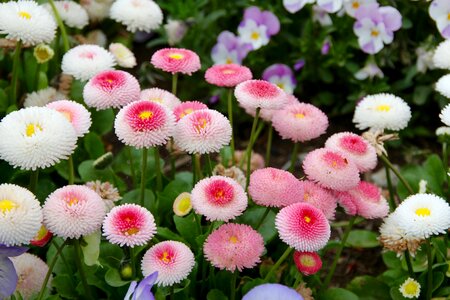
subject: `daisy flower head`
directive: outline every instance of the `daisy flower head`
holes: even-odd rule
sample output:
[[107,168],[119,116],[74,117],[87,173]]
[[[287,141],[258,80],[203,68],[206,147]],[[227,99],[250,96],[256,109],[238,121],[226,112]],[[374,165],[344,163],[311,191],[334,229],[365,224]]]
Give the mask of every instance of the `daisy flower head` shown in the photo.
[[95,181],[86,182],[86,184],[85,185],[93,190],[103,199],[106,209],[107,213],[108,212],[116,205],[113,204],[121,199],[118,189],[108,182],[102,182],[98,180]]
[[402,283],[399,289],[399,290],[403,296],[403,297],[411,299],[419,297],[421,289],[419,282],[418,282],[412,278],[407,278],[405,282]]
[[329,123],[326,115],[319,109],[311,104],[303,103],[297,103],[286,107],[275,112],[272,118],[272,124],[274,128],[280,135],[284,139],[289,139],[295,142],[304,142],[316,138],[325,133]]
[[58,189],[48,196],[43,206],[44,224],[52,233],[65,239],[79,238],[82,236],[88,235],[99,229],[105,216],[105,207],[102,198],[94,191],[88,187],[80,185],[69,185]]
[[321,210],[308,203],[295,203],[280,210],[275,219],[275,225],[278,231],[281,240],[298,251],[303,251],[310,252],[317,251],[324,247],[330,238],[330,224]]
[[186,101],[177,105],[173,110],[177,122],[184,117],[194,112],[195,111],[203,109],[208,109],[207,105],[198,101]]
[[196,153],[201,154],[219,152],[222,147],[229,144],[232,130],[229,120],[223,115],[217,111],[208,109],[203,109],[192,112],[178,121],[175,127],[174,140],[176,146],[190,154]]
[[236,269],[241,271],[245,268],[252,268],[260,262],[260,258],[264,250],[264,244],[263,237],[255,230],[249,226],[244,224],[227,223],[222,225],[210,234],[206,240],[203,247],[205,258],[214,266],[222,270],[227,270],[233,273]]
[[450,40],[446,40],[442,42],[441,42],[435,50],[434,52],[433,59],[433,63],[435,67],[443,69],[447,69],[450,70]]
[[155,102],[140,100],[129,104],[120,110],[116,117],[114,125],[116,134],[118,137],[124,144],[138,148],[148,148],[165,144],[173,134],[175,125],[175,118],[172,112],[165,107]]
[[125,245],[131,247],[144,245],[153,237],[156,232],[156,224],[153,215],[145,208],[135,204],[123,204],[115,207],[108,213],[103,221],[103,234],[110,243],[117,244],[121,247]]
[[20,41],[25,44],[28,44],[33,46],[42,43],[49,43],[54,39],[56,31],[56,24],[53,19],[53,18],[44,7],[40,6],[36,1],[25,0],[21,1],[9,1],[0,5],[0,34],[6,34],[7,39]]
[[142,259],[141,266],[143,275],[146,276],[156,271],[158,272],[158,276],[156,282],[157,285],[162,286],[170,286],[180,282],[186,278],[192,270],[195,264],[195,260],[194,255],[187,245],[177,241],[172,241],[167,241],[161,242],[151,247],[145,254]]
[[295,251],[293,256],[294,262],[295,263],[297,268],[302,274],[307,276],[312,275],[318,272],[322,267],[322,261],[319,255],[315,252],[303,252]]
[[439,114],[440,119],[445,125],[450,126],[450,104],[447,104],[441,111],[440,116]]
[[35,170],[39,168],[44,168],[52,166],[71,155],[76,146],[77,136],[72,124],[60,113],[49,108],[43,107],[29,107],[10,113],[4,117],[0,123],[0,138],[6,142],[0,143],[0,157],[13,166],[25,170]]
[[121,43],[111,43],[109,46],[109,50],[113,55],[119,66],[125,68],[132,68],[136,66],[137,64],[135,56],[133,52],[124,45]]
[[333,220],[335,217],[335,212],[337,205],[337,200],[332,193],[328,190],[311,181],[303,180],[299,182],[300,189],[303,194],[293,203],[300,202],[305,202],[311,204],[316,207],[320,209],[324,214],[328,220]]
[[278,300],[304,300],[304,298],[294,289],[281,284],[275,283],[266,283],[254,287],[243,296],[242,300],[261,300],[265,299]]
[[226,222],[237,217],[243,213],[247,206],[247,196],[244,190],[240,184],[231,178],[223,176],[213,176],[201,180],[195,185],[191,193],[191,201],[193,209],[199,214],[204,215],[208,221],[214,221],[219,220]]
[[174,201],[173,206],[173,210],[175,214],[176,215],[182,217],[187,215],[192,209],[191,193],[184,192],[179,195],[178,195]]
[[343,154],[334,150],[324,148],[320,148],[308,153],[303,162],[303,169],[308,179],[317,183],[323,187],[339,191],[345,191],[357,186],[360,180],[358,170],[355,164]]
[[[29,253],[24,253],[18,256],[10,258],[15,268],[18,279],[16,288],[15,292],[19,292],[23,299],[31,299],[32,297],[37,295],[40,291],[49,268],[43,260],[37,256]],[[51,285],[51,277],[47,284],[48,289]]]
[[391,94],[380,93],[382,94],[368,95],[357,104],[353,118],[353,122],[357,128],[362,130],[367,128],[383,130],[386,129],[398,131],[406,127],[411,117],[411,110],[407,103],[402,99]]
[[[259,117],[263,120],[267,122],[272,122],[273,115],[280,109],[271,109],[261,108]],[[284,107],[299,103],[299,100],[293,95],[291,95],[287,94],[287,100]],[[256,108],[247,106],[244,106],[240,103],[238,104],[244,109],[246,113],[254,117],[256,116]]]
[[190,50],[181,48],[165,48],[155,52],[151,58],[151,63],[155,68],[163,70],[163,71],[173,73],[171,74],[180,73],[190,75],[197,71],[201,68],[200,59],[198,55],[194,52]]
[[292,94],[296,86],[297,82],[295,78],[294,74],[291,68],[284,64],[273,64],[264,70],[262,75],[262,79],[271,82],[275,84],[282,89],[288,94]]
[[92,22],[97,22],[101,21],[109,16],[110,8],[114,0],[80,0],[80,4],[84,7],[88,14],[89,18]]
[[337,133],[328,138],[325,144],[325,148],[326,148],[342,152],[343,153],[356,164],[357,167],[360,172],[364,172],[372,170],[376,167],[377,163],[377,157],[376,150],[367,140],[360,136],[356,134],[348,132],[340,132],[342,133]]
[[86,81],[93,77],[100,72],[112,69],[116,64],[114,57],[109,51],[99,46],[86,44],[87,45],[79,45],[71,49],[64,54],[61,65],[63,73],[70,75],[81,81]]
[[8,246],[18,246],[22,244],[28,244],[34,237],[39,230],[43,219],[40,203],[32,193],[26,189],[13,184],[0,184],[0,244]]
[[287,94],[280,88],[274,84],[267,81],[261,80],[247,80],[237,85],[235,89],[234,94],[237,100],[243,107],[247,107],[255,109],[257,108],[278,109],[282,108],[286,104],[287,100]]
[[49,45],[45,44],[39,44],[35,46],[33,51],[33,55],[38,63],[41,64],[45,63],[52,59],[54,56],[54,51]]
[[66,96],[59,92],[55,89],[51,87],[47,87],[47,88],[36,91],[26,95],[26,97],[23,104],[25,108],[34,106],[43,107],[41,106],[46,106],[47,104],[57,100],[61,100],[65,99]]
[[91,121],[90,112],[82,105],[74,101],[66,100],[58,100],[60,101],[55,101],[48,104],[47,107],[55,110],[61,113],[72,125],[76,133],[77,137],[81,137],[88,133],[92,122]]
[[[62,21],[69,27],[81,29],[89,24],[89,19],[87,11],[82,6],[75,2],[70,0],[64,0],[60,1],[54,1],[54,4]],[[54,16],[50,4],[46,3],[45,7],[52,16]],[[54,18],[56,22],[56,18],[54,17]]]
[[219,64],[211,67],[206,70],[205,77],[206,81],[211,84],[221,87],[234,87],[238,84],[245,81],[252,79],[252,74],[249,68],[241,65],[235,64]]
[[156,102],[167,107],[170,110],[174,110],[174,108],[181,104],[181,102],[179,98],[178,98],[173,94],[165,90],[157,88],[148,88],[150,89],[145,89],[140,92],[140,100],[145,100],[149,101]]
[[110,11],[110,17],[114,20],[126,26],[128,31],[133,33],[137,31],[143,31],[148,33],[160,27],[163,20],[163,14],[161,9],[153,0],[117,0],[112,5]]
[[447,98],[450,98],[450,74],[449,74],[442,76],[436,83],[435,89],[441,94]]
[[83,92],[83,97],[85,102],[89,107],[93,107],[98,110],[102,110],[110,108],[119,108],[138,100],[140,95],[140,87],[137,79],[128,72],[117,70],[106,70],[98,73],[89,80],[85,86]]

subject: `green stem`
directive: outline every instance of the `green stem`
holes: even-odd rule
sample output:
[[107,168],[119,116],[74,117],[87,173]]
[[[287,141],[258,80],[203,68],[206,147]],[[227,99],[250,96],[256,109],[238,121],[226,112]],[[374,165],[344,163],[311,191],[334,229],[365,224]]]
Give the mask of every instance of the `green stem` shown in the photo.
[[256,110],[255,116],[253,122],[251,132],[249,143],[246,150],[247,167],[246,168],[246,192],[248,189],[250,173],[251,162],[252,150],[254,142],[254,137],[256,130],[259,116],[260,112],[259,106]]
[[39,83],[39,75],[41,67],[41,63],[38,63],[37,65],[34,81],[34,90],[37,91],[38,91]]
[[265,162],[265,166],[268,167],[270,163],[271,149],[273,137],[273,127],[271,123],[270,123],[268,131],[268,136],[266,148]]
[[326,289],[330,283],[331,280],[334,274],[338,261],[345,246],[346,241],[348,237],[354,223],[356,219],[355,215],[354,217],[351,218],[342,238],[335,256],[330,269],[323,283],[322,288],[322,289]]
[[33,193],[37,190],[36,189],[38,181],[39,173],[39,169],[35,169],[37,170],[31,171],[30,178],[29,190]]
[[232,278],[230,284],[230,300],[235,300],[236,298],[236,285],[238,274],[239,273],[236,269],[232,274]]
[[134,161],[133,156],[131,151],[131,147],[127,146],[126,145],[128,155],[129,157],[130,164],[130,168],[132,179],[132,184],[133,188],[135,187],[136,183],[136,173],[134,165]]
[[192,154],[191,157],[192,172],[193,176],[193,185],[194,187],[197,181],[195,162],[196,158],[195,160],[195,154]]
[[176,96],[177,92],[177,87],[178,77],[178,73],[174,73],[172,77],[172,94]]
[[136,278],[136,256],[133,247],[129,247],[130,260],[132,271],[132,277],[133,279]]
[[174,286],[173,284],[170,288],[170,300],[174,300]]
[[77,265],[78,270],[80,274],[81,281],[84,289],[86,298],[91,299],[92,299],[89,286],[87,282],[85,271],[83,266],[82,253],[82,252],[79,239],[74,239],[73,242],[75,253],[75,257],[76,255],[75,261]]
[[72,154],[68,159],[68,171],[69,175],[68,184],[70,185],[74,184],[74,176],[75,178],[74,171],[74,164]]
[[298,272],[296,278],[296,279],[292,287],[295,289],[296,289],[296,288],[300,283],[302,279],[302,273]]
[[449,199],[448,201],[450,201],[450,180],[448,173],[449,169],[448,162],[448,146],[446,142],[445,141],[442,145],[442,159],[444,167],[445,176],[447,188],[447,199]]
[[406,249],[404,255],[405,253],[405,259],[409,275],[412,278],[414,278],[414,273],[411,261],[411,257],[408,249]]
[[390,174],[390,172],[389,168],[385,162],[384,163],[385,167],[386,177],[389,193],[389,204],[390,210],[391,212],[395,210],[396,206],[394,198],[394,191]]
[[49,267],[45,277],[38,297],[37,300],[41,300],[43,298],[47,285],[48,282],[53,270],[57,260],[63,249],[67,244],[68,240],[66,240],[60,247],[56,247],[57,251],[53,258],[48,267]]
[[290,165],[289,170],[289,172],[293,173],[295,166],[295,164],[297,160],[298,155],[299,143],[295,141],[294,146],[292,153]]
[[212,176],[213,171],[211,159],[209,154],[210,153],[206,154],[206,156],[207,160],[206,158],[207,166],[208,176]]
[[154,151],[155,169],[156,175],[157,191],[162,191],[162,176],[160,164],[160,156],[159,151],[157,147],[154,147]]
[[267,274],[264,279],[264,281],[268,281],[273,273],[276,271],[281,264],[290,254],[293,250],[293,248],[289,247],[288,247],[282,255],[272,267]]
[[261,226],[263,223],[265,219],[269,213],[270,211],[270,207],[267,207],[263,215],[254,229],[258,231]]
[[176,171],[176,163],[174,151],[174,143],[173,138],[171,138],[170,143],[169,157],[170,163],[170,178],[173,179],[174,179]]
[[383,161],[394,173],[403,184],[408,191],[411,195],[414,194],[414,191],[403,176],[401,174],[392,164],[387,157],[384,154],[379,157],[383,160]]
[[227,102],[228,106],[228,119],[229,119],[232,130],[230,146],[231,151],[232,165],[234,165],[235,161],[235,148],[233,123],[233,106],[232,97],[233,89],[229,88],[231,89],[228,89],[228,98]]
[[18,85],[18,80],[20,64],[20,60],[22,47],[22,43],[19,39],[16,43],[16,46],[13,59],[12,78],[11,87],[11,91],[12,99],[19,107],[19,99],[17,99],[18,88],[17,83]]
[[147,148],[143,148],[142,153],[142,158],[141,173],[141,177],[140,196],[140,205],[144,207],[145,190],[146,180],[147,159],[148,155],[148,150]]
[[194,218],[197,224],[197,225],[200,235],[202,234],[201,218],[202,217],[198,215],[194,212],[193,211],[194,215]]
[[194,154],[194,161],[196,176],[197,181],[201,180],[203,177],[201,166],[201,162],[200,164],[201,159],[201,155],[199,154]]
[[56,20],[59,28],[61,32],[61,36],[63,41],[64,51],[64,53],[70,50],[69,40],[68,39],[66,29],[64,25],[58,12],[53,0],[50,0],[48,1],[51,7]]
[[426,239],[427,249],[427,288],[426,299],[429,300],[432,298],[433,284],[432,267],[433,263],[432,258],[432,250],[431,246],[430,239]]

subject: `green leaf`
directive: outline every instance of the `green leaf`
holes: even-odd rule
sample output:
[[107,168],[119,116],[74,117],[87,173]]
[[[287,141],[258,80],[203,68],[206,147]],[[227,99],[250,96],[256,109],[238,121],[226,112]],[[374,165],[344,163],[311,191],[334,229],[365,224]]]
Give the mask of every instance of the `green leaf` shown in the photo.
[[100,245],[101,252],[100,250],[101,255],[99,258],[99,260],[102,265],[106,265],[113,268],[119,268],[122,261],[124,257],[124,253],[122,249],[117,245],[112,244],[107,242],[103,242]]
[[123,281],[118,270],[114,268],[110,268],[106,273],[105,276],[105,280],[107,284],[113,287],[120,287],[126,285],[130,283],[130,281]]
[[91,111],[92,121],[91,131],[94,131],[100,135],[103,135],[111,131],[113,127],[115,115],[112,109],[106,109],[108,110],[95,111],[93,110]]
[[243,285],[242,290],[242,294],[245,295],[249,291],[256,286],[266,283],[265,282],[264,280],[260,278],[255,278],[257,279],[253,279]]
[[[248,224],[254,228],[255,228],[260,221],[266,211],[266,207],[256,207],[256,206],[246,210],[242,216],[238,217],[237,222],[242,223]],[[275,226],[275,214],[273,211],[269,211],[268,215],[265,218],[262,224],[258,230],[263,237],[265,243],[267,243],[277,236],[277,232]]]
[[111,168],[109,168],[102,170],[95,169],[93,164],[94,160],[86,160],[81,163],[78,167],[78,171],[83,182],[99,180],[104,182],[107,181],[111,183],[116,186],[119,190],[123,190],[126,186],[122,179],[115,175],[115,174]]
[[401,269],[394,269],[392,270],[388,270],[381,274],[378,278],[380,280],[387,284],[390,288],[391,287],[396,284],[396,280],[403,277],[407,278],[408,274],[405,270]]
[[100,264],[98,260],[100,252],[101,232],[101,230],[98,230],[93,233],[89,235],[85,236],[83,236],[83,240],[87,243],[84,246],[83,243],[81,248],[82,248],[84,259],[84,263],[88,266],[98,265]]
[[355,294],[345,289],[341,288],[330,288],[323,292],[319,293],[317,300],[321,300],[359,300],[359,297]]
[[103,143],[99,135],[98,135],[94,132],[90,132],[84,136],[84,146],[89,155],[91,159],[95,159],[99,157],[105,153]]
[[190,213],[190,214],[184,217],[180,217],[175,215],[173,217],[175,224],[177,230],[183,238],[185,238],[188,243],[192,246],[196,246],[196,238],[200,233],[195,218],[194,213]]
[[392,251],[389,251],[382,254],[382,258],[386,266],[391,269],[400,269],[401,267],[401,261],[399,257],[397,257],[396,253]]
[[377,239],[377,234],[371,231],[367,230],[352,230],[349,235],[347,241],[347,245],[348,245],[355,248],[371,248],[379,246],[379,243]]
[[52,279],[52,284],[56,289],[57,291],[59,296],[69,299],[79,299],[78,293],[76,292],[72,279],[68,276],[70,275],[58,275]]
[[222,291],[217,289],[212,289],[214,290],[210,290],[207,295],[207,300],[228,300],[228,298]]
[[413,102],[418,105],[422,105],[426,103],[429,96],[433,90],[430,85],[421,85],[415,87],[413,95]]
[[83,90],[86,83],[86,82],[78,80],[73,80],[72,84],[71,85],[70,95],[70,99],[77,101],[77,102],[82,103],[83,101]]
[[182,237],[177,234],[173,232],[169,229],[164,227],[157,227],[157,231],[156,235],[160,237],[165,240],[171,240],[180,241],[186,243]]
[[183,192],[190,192],[192,189],[192,184],[180,179],[175,179],[168,184],[164,189],[162,193],[159,194],[158,201],[158,210],[159,214],[163,216],[169,212],[172,214],[172,209],[174,200]]
[[[377,279],[367,275],[363,275],[365,276],[360,276],[356,277],[348,284],[346,288],[354,293],[359,296],[360,300],[385,300],[383,299],[390,300],[390,291],[389,286]],[[367,292],[370,291],[370,293]]]
[[43,89],[48,87],[48,81],[47,74],[45,72],[41,71],[39,73],[38,80],[38,84],[37,88],[38,90]]
[[[140,189],[134,189],[127,193],[123,195],[123,196],[120,202],[122,204],[129,203],[141,205],[140,198]],[[151,208],[154,208],[155,204],[155,197],[152,191],[147,189],[146,189],[144,193],[144,204],[143,206],[151,211],[155,211]]]

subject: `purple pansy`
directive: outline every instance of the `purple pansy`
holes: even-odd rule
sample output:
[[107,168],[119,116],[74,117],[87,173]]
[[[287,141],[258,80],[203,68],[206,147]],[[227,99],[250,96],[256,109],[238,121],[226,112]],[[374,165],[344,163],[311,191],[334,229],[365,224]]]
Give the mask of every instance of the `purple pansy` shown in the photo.
[[213,47],[211,55],[213,60],[215,64],[227,64],[229,63],[242,64],[242,60],[246,57],[249,51],[251,51],[252,47],[251,44],[243,43],[240,38],[236,36],[232,33],[228,31],[224,31],[219,34],[217,40],[217,44]]
[[442,36],[446,39],[450,38],[450,0],[434,0],[431,4],[429,8],[429,13],[431,17],[436,23],[439,30]]
[[[136,281],[131,282],[131,283],[127,292],[124,298],[124,300],[138,300],[140,299],[153,300],[155,299],[153,293],[152,295],[151,289],[155,282],[157,278],[158,274],[158,272],[154,272],[143,279],[138,285]],[[134,296],[131,298],[132,294]]]
[[253,6],[246,9],[244,13],[243,21],[239,24],[238,31],[240,39],[245,43],[251,44],[254,50],[258,49],[264,45],[268,44],[270,37],[278,33],[280,29],[280,24],[278,19],[272,12],[268,11],[262,11],[257,7]]
[[331,43],[329,39],[327,39],[329,38],[325,39],[322,45],[321,50],[321,54],[323,55],[327,55],[329,52],[331,47]]
[[313,20],[318,22],[322,25],[320,26],[328,26],[333,24],[332,21],[332,20],[328,13],[324,9],[317,5],[314,5],[313,8]]
[[296,61],[294,65],[294,70],[297,71],[301,70],[305,65],[305,61],[304,59],[300,59]]
[[250,290],[241,300],[264,300],[268,299],[273,300],[305,300],[297,291],[292,288],[280,284],[274,283],[267,283],[255,287]]
[[297,83],[295,78],[293,72],[290,67],[284,64],[273,64],[264,70],[262,77],[262,79],[270,82],[276,85],[282,89],[288,94],[292,94],[295,88]]
[[343,4],[343,0],[317,0],[317,5],[321,7],[324,10],[329,13],[334,13],[341,9]]
[[315,0],[283,0],[283,5],[287,11],[291,13],[295,13],[303,8],[306,4],[315,2]]
[[16,247],[18,246],[9,247],[0,244],[0,299],[6,298],[13,294],[15,290],[17,285],[18,277],[16,271],[12,262],[9,258],[10,257],[18,256],[26,252],[29,249],[25,247]]
[[344,2],[344,8],[347,14],[351,16],[351,17],[355,17],[356,11],[360,8],[365,5],[376,3],[378,2],[375,0],[348,0]]

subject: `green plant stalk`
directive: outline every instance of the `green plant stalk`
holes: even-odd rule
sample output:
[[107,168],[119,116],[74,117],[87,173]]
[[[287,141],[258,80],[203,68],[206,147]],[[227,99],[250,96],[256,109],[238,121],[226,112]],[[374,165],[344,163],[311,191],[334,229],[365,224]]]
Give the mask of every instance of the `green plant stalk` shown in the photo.
[[396,207],[394,196],[395,195],[393,187],[389,168],[385,162],[383,162],[385,167],[386,176],[387,184],[389,192],[389,202],[390,212],[394,211]]
[[233,89],[229,88],[228,91],[228,97],[227,101],[228,107],[228,117],[232,129],[230,146],[231,152],[232,165],[234,165],[235,161],[235,146],[234,137],[233,118],[233,108],[232,95]]
[[443,142],[442,147],[442,158],[444,169],[446,182],[447,188],[447,198],[449,202],[450,200],[450,179],[448,174],[449,170],[448,161],[448,146],[446,142]]
[[33,193],[35,193],[38,182],[39,173],[39,169],[35,169],[37,170],[31,171],[30,177],[29,190]]
[[199,154],[194,154],[194,161],[196,176],[197,181],[201,180],[203,177],[201,166],[201,155]]
[[260,112],[260,108],[259,106],[256,110],[255,116],[253,122],[251,132],[249,143],[246,150],[247,167],[246,168],[246,191],[248,190],[249,180],[250,174],[251,160],[253,144],[254,144],[255,134],[259,117]]
[[271,149],[273,137],[273,127],[271,123],[270,123],[268,131],[268,136],[266,148],[265,163],[265,167],[268,167],[270,163]]
[[65,53],[70,50],[70,46],[67,34],[66,29],[64,25],[58,12],[53,0],[50,0],[48,1],[51,7],[56,20],[59,28],[61,32],[61,36],[63,41],[64,53]]
[[294,172],[295,164],[297,160],[299,145],[298,141],[297,143],[296,141],[294,144],[294,147],[292,151],[291,161],[290,163],[289,172],[293,173]]
[[132,277],[133,279],[136,278],[136,256],[133,247],[127,247],[129,248],[130,260],[132,271]]
[[130,168],[132,179],[132,187],[134,188],[136,184],[136,172],[134,166],[134,161],[133,156],[131,151],[131,147],[127,146],[126,145],[128,155],[129,157],[130,164]]
[[140,197],[140,205],[144,207],[145,190],[146,180],[147,159],[148,154],[148,150],[147,148],[143,148],[142,155],[141,175]]
[[195,154],[192,154],[191,157],[192,172],[193,176],[193,187],[196,184],[197,180],[196,172],[195,163]]
[[411,195],[414,194],[414,191],[406,180],[401,174],[392,164],[387,157],[384,154],[379,157],[383,160],[383,161],[394,173],[406,188]]
[[298,272],[296,278],[296,279],[292,287],[295,289],[296,289],[296,288],[300,283],[302,279],[302,273]]
[[156,147],[154,147],[154,155],[155,165],[156,179],[156,183],[157,191],[162,191],[162,175],[160,163],[160,158],[159,149]]
[[433,265],[432,256],[432,252],[431,246],[430,239],[426,239],[427,249],[427,287],[426,298],[427,300],[431,300],[432,296],[433,286],[432,265]]
[[406,249],[404,255],[405,253],[405,259],[408,271],[409,276],[412,278],[414,278],[414,273],[411,260],[411,257],[408,249]]
[[178,73],[174,73],[172,77],[172,94],[176,96],[177,92],[178,75]]
[[170,144],[169,156],[170,166],[170,178],[173,179],[175,178],[176,168],[176,164],[174,150],[174,146],[173,148],[174,142],[172,137],[169,142]]
[[197,226],[199,230],[200,236],[202,233],[201,218],[202,217],[198,215],[194,212],[193,211],[195,221],[196,221]]
[[278,268],[282,263],[290,254],[294,249],[288,246],[288,247],[282,255],[272,267],[267,274],[264,279],[264,281],[268,281],[268,280],[271,276]]
[[174,286],[173,284],[170,288],[170,300],[174,300]]
[[18,84],[18,79],[20,64],[20,60],[22,47],[22,43],[19,39],[16,43],[16,46],[13,59],[12,77],[11,86],[11,97],[15,104],[16,103],[18,107],[19,105],[19,100],[17,97],[18,89],[17,82]]
[[207,155],[206,153],[206,156],[207,160],[206,158],[207,166],[208,176],[212,176],[213,171],[212,164],[209,152]]
[[34,81],[34,90],[37,91],[38,91],[39,83],[39,75],[41,67],[41,63],[37,63],[37,65]]
[[230,282],[230,300],[235,300],[236,298],[236,285],[238,274],[239,273],[236,269],[232,274],[232,278]]
[[356,215],[350,219],[350,220],[348,225],[344,232],[341,242],[334,258],[330,269],[323,283],[322,288],[322,289],[326,289],[330,283],[333,276],[339,259],[345,246],[346,241],[348,237],[354,223],[356,219]]
[[74,164],[72,155],[70,155],[68,159],[68,171],[69,175],[68,184],[70,185],[74,184],[74,180],[75,176],[74,171]]
[[269,213],[270,211],[270,207],[267,207],[265,210],[265,211],[263,215],[254,229],[258,231],[261,226],[263,223],[265,219]]
[[78,239],[74,239],[73,242],[75,253],[75,261],[77,265],[78,270],[80,274],[81,281],[86,294],[87,295],[85,295],[87,299],[93,299],[90,293],[90,289],[87,280],[85,272],[83,265],[82,256],[82,252],[80,244],[80,242]]

